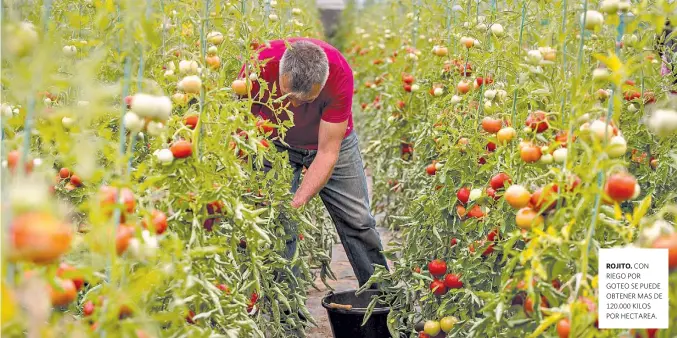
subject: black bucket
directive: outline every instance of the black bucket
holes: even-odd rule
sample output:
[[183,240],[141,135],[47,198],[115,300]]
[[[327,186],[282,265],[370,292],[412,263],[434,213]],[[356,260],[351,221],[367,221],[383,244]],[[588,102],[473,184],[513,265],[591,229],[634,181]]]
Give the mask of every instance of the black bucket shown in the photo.
[[338,293],[329,293],[322,301],[322,305],[327,311],[334,338],[390,338],[391,336],[387,327],[387,318],[390,308],[377,305],[373,310],[369,320],[362,326],[363,321],[368,307],[373,297],[378,297],[381,293],[377,290],[366,290],[359,295],[355,295],[355,290],[351,290]]

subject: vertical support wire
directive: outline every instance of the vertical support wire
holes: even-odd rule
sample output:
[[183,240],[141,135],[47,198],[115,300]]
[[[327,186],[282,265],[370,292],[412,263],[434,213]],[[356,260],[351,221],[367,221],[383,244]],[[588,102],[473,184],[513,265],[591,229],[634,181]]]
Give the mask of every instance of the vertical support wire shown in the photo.
[[[456,12],[454,8],[456,5],[456,0],[452,1],[451,14],[451,20],[452,26],[448,27],[449,40],[449,44],[452,44],[452,37],[451,28],[449,27],[455,27],[456,16]],[[453,43],[454,49],[454,57],[456,57],[457,50],[458,46],[458,43]]]
[[445,22],[446,26],[446,32],[448,41],[447,44],[451,46],[451,33],[450,29],[451,25],[451,10],[448,3],[446,3],[445,6],[445,10],[446,18]]
[[[521,16],[519,36],[518,51],[518,55],[521,55],[521,51],[523,38],[524,22],[525,24],[526,6],[527,0],[523,0],[522,5],[522,11]],[[516,111],[517,97],[517,93],[519,86],[516,86],[514,90],[513,97],[513,103],[512,108],[511,121],[512,125],[516,125]]]
[[[580,40],[578,57],[577,59],[576,76],[580,76],[584,51],[584,46],[586,29],[585,28],[585,23],[587,16],[588,0],[584,0],[583,16],[580,22]],[[574,126],[569,118],[569,126],[570,124],[569,132],[567,136],[567,149],[571,149],[571,147],[573,140],[573,130]],[[575,107],[572,103],[571,108],[571,112],[570,116],[575,116]],[[568,154],[563,163],[563,167],[566,168],[568,164]],[[570,89],[569,96],[573,95],[573,88]]]
[[[204,6],[204,11],[203,18],[201,21],[200,31],[201,57],[201,61],[206,64],[206,40],[205,33],[206,27],[209,17],[209,11],[210,1],[206,0]],[[205,95],[205,86],[203,85],[200,90],[199,119],[200,123],[198,143],[194,146],[197,147],[197,158],[200,159],[201,157],[202,142],[202,138],[204,131],[204,123],[202,123],[204,117]],[[206,67],[203,67],[203,72]]]
[[[561,32],[562,36],[560,38],[562,41],[562,78],[564,79],[564,83],[567,83],[568,77],[568,73],[566,63],[567,60],[566,55],[566,48],[567,44],[566,33],[567,0],[562,0],[562,23]],[[567,95],[571,95],[571,92],[566,90],[562,94],[561,107],[560,105],[561,122],[563,126],[567,122],[568,118],[567,114],[565,112],[565,107],[567,100]],[[567,139],[568,147],[570,147],[572,141],[571,138],[573,134],[573,124],[570,124],[567,135]],[[565,172],[567,167],[567,155],[563,161],[562,168],[562,172]],[[562,199],[558,199],[557,204],[558,209],[562,203]]]
[[416,50],[416,46],[418,31],[420,20],[420,16],[421,0],[416,0],[416,4],[414,7],[414,13],[415,19],[414,26],[412,32],[412,47]]
[[[566,37],[566,27],[567,5],[567,0],[562,0],[562,8],[563,6],[562,15],[562,23],[561,32],[562,36],[560,38],[562,41],[562,77],[564,79],[564,83],[568,83],[567,82],[568,73],[566,67],[567,60],[566,53],[566,44],[567,46]],[[563,126],[565,122],[565,105],[567,101],[567,94],[565,88],[565,92],[562,96],[560,112],[561,112],[561,120]]]
[[[131,72],[131,58],[128,54],[125,58],[124,69],[124,74],[122,91],[121,114],[119,130],[119,154],[123,155],[125,153],[126,137],[126,132],[123,120],[126,113],[126,105],[124,98],[128,95],[129,91]],[[115,221],[114,231],[117,232],[120,222],[121,211],[119,207],[114,210],[113,217]],[[107,281],[110,282],[111,276],[112,260],[112,255],[110,256],[108,265],[106,268]],[[121,195],[118,190],[118,198]]]
[[584,1],[583,16],[581,22],[581,29],[580,34],[581,36],[579,48],[579,52],[577,62],[577,76],[581,75],[580,74],[582,63],[583,56],[584,52],[584,46],[586,31],[585,26],[585,22],[587,19],[587,15],[588,1],[586,0]]
[[159,0],[160,6],[160,12],[162,13],[161,30],[161,44],[162,42],[161,49],[161,55],[164,59],[165,53],[165,49],[166,39],[165,32],[166,34],[165,24],[166,18],[164,8],[164,0]]
[[52,0],[45,0],[43,4],[43,13],[42,19],[43,29],[43,33],[47,31],[48,27],[47,26],[49,22],[49,17],[51,13],[52,5]]
[[[265,0],[264,3],[264,23],[266,28],[268,28],[269,20],[269,16],[271,13],[271,11],[270,0]],[[288,21],[286,20],[281,20],[284,21]],[[285,19],[289,19],[291,18],[287,18]]]
[[[483,110],[483,98],[485,86],[484,80],[487,76],[487,72],[485,68],[484,70],[484,78],[480,87],[479,101],[477,112],[477,117],[475,123],[475,129],[478,130],[480,125],[480,123],[479,123]],[[480,5],[480,1],[477,1],[477,5],[476,20],[479,24]],[[490,30],[487,34],[488,37],[490,33]]]

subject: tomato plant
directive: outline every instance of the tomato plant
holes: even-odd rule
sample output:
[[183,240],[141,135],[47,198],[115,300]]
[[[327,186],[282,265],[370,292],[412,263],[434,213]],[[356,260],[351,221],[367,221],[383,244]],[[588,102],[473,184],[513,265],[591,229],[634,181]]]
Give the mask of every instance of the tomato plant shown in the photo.
[[[13,5],[3,12],[2,108],[2,158],[3,244],[3,335],[47,335],[195,336],[287,337],[291,331],[304,329],[312,319],[305,305],[305,290],[313,284],[317,270],[322,281],[332,277],[328,252],[334,243],[331,221],[323,217],[317,200],[301,211],[289,207],[292,173],[284,153],[276,152],[269,135],[274,127],[281,135],[292,126],[263,123],[249,112],[255,98],[246,97],[252,82],[258,81],[259,63],[251,61],[265,41],[292,36],[319,37],[319,27],[311,1],[252,1],[189,2],[178,0],[155,2],[73,0],[35,6]],[[295,256],[284,257],[285,237],[302,235]],[[247,77],[237,78],[244,63]],[[262,172],[264,160],[270,165],[270,172]],[[21,272],[31,270],[30,279]]]
[[[623,247],[632,243],[643,247],[670,246],[669,234],[674,231],[674,154],[676,124],[672,124],[670,80],[661,76],[655,42],[670,6],[631,3],[609,9],[609,3],[584,3],[508,1],[504,4],[467,2],[402,1],[375,5],[360,12],[361,20],[344,40],[352,42],[348,59],[356,67],[356,102],[371,102],[379,96],[379,109],[365,104],[355,119],[362,140],[366,164],[374,178],[374,199],[377,210],[385,212],[384,225],[401,230],[401,244],[390,252],[397,258],[393,272],[380,271],[371,279],[375,282],[408,286],[381,297],[397,309],[389,314],[390,332],[413,332],[415,324],[451,316],[459,319],[449,335],[457,337],[618,336],[623,330],[596,330],[594,316],[577,304],[579,296],[596,297],[597,251],[589,248]],[[429,290],[440,283],[431,275],[410,273],[414,267],[424,265],[434,259],[445,260],[449,277],[452,272],[462,275],[463,287],[435,295]],[[381,74],[404,74],[422,88],[445,88],[437,95],[402,88],[404,77]],[[402,141],[413,145],[415,155],[403,160],[400,153]],[[376,65],[368,60],[387,57],[392,61]],[[667,224],[660,231],[649,227],[656,222]],[[400,189],[392,189],[388,182],[399,181]],[[670,274],[670,285],[677,283],[677,275]],[[506,287],[522,281],[523,288]]]

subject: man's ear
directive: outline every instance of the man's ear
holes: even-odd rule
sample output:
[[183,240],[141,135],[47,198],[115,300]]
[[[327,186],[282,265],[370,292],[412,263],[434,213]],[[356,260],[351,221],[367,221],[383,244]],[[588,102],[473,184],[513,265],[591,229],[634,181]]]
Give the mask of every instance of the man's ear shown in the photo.
[[280,85],[281,87],[285,87],[285,89],[289,89],[289,85],[288,87],[290,81],[289,74],[285,73],[284,74],[280,74]]

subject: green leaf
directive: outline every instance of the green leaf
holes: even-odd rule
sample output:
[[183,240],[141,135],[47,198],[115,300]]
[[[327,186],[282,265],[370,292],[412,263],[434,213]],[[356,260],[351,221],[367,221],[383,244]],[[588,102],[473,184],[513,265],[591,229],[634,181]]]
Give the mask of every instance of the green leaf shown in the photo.
[[641,220],[645,215],[649,209],[651,205],[651,196],[649,193],[641,202],[639,206],[635,208],[633,213],[632,220],[632,226],[635,226],[634,227],[638,226]]

